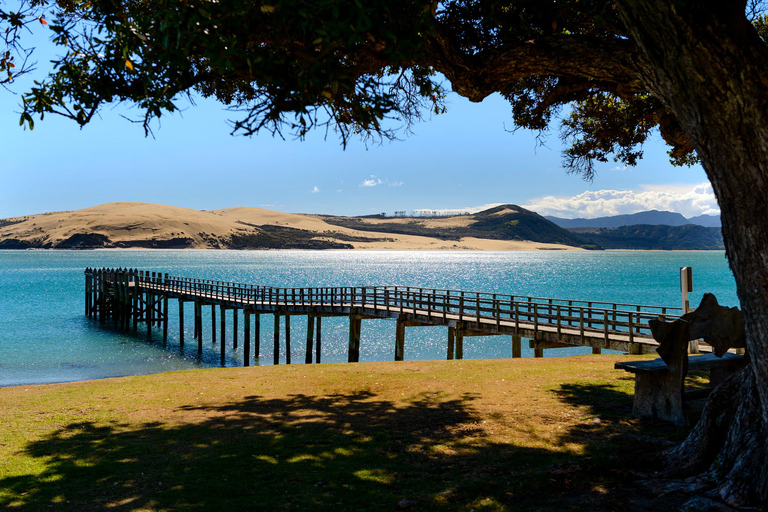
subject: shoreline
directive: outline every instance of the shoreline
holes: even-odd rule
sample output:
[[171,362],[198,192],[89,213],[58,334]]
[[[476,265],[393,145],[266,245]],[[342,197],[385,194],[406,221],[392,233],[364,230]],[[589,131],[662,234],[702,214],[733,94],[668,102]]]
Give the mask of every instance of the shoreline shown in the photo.
[[532,252],[634,252],[663,252],[667,253],[684,252],[701,252],[706,253],[725,252],[724,249],[609,249],[590,250],[576,247],[561,248],[557,247],[553,248],[546,247],[534,242],[530,242],[539,246],[534,248],[489,249],[465,247],[457,248],[386,248],[358,247],[350,249],[310,249],[300,248],[280,249],[274,248],[252,249],[216,248],[158,248],[136,247],[90,248],[32,248],[22,249],[0,248],[0,255],[4,252],[86,252],[90,251],[117,252],[128,252],[132,251],[151,252],[173,251],[178,252],[215,252],[220,251],[243,252],[273,252],[284,251],[330,253],[355,252],[429,252],[442,253],[457,252],[468,253],[472,252],[483,253]]
[[181,369],[169,369],[164,371],[148,373],[112,375],[108,376],[82,379],[54,380],[42,382],[24,382],[16,384],[0,384],[0,393],[4,390],[26,387],[38,387],[47,389],[51,387],[65,385],[92,385],[107,384],[111,381],[116,381],[135,378],[147,378],[169,376],[176,374],[195,372],[211,372],[222,371],[226,372],[255,371],[272,368],[294,369],[301,368],[324,368],[334,371],[338,368],[346,367],[350,369],[369,367],[373,369],[379,366],[390,367],[394,368],[398,365],[413,365],[455,364],[486,365],[493,366],[504,361],[514,364],[520,360],[524,364],[558,364],[564,360],[576,358],[598,358],[603,357],[607,360],[630,357],[643,359],[659,357],[655,354],[633,355],[617,351],[605,350],[601,355],[587,354],[558,355],[543,357],[526,357],[514,358],[510,357],[490,358],[456,359],[452,360],[440,359],[432,359],[401,361],[362,361],[354,363],[344,362],[331,362],[315,364],[296,363],[289,365],[284,364],[276,365],[270,364],[249,366],[205,367]]
[[547,247],[543,244],[530,242],[534,247],[517,247],[503,248],[491,247],[487,248],[479,247],[364,247],[357,247],[349,249],[344,249],[274,248],[251,248],[245,249],[200,247],[178,248],[119,247],[99,248],[27,248],[23,249],[11,248],[0,248],[0,252],[27,252],[50,251],[73,252],[100,251],[106,252],[139,251],[145,252],[160,251],[167,251],[190,252],[195,251],[216,252],[220,251],[243,252],[270,252],[287,251],[324,253],[335,252],[433,252],[437,253],[460,252],[587,252],[587,249],[567,246],[563,247]]
[[[550,360],[555,359],[559,360],[573,358],[595,356],[587,351],[588,347],[573,346],[568,349],[584,349],[583,353],[549,355],[544,357],[493,357],[456,359],[452,360],[442,359],[416,359],[404,361],[381,360],[361,361],[353,363],[340,361],[306,364],[302,362],[297,362],[290,365],[284,364],[254,364],[248,367],[234,365],[225,367],[213,366],[202,366],[190,368],[173,368],[155,372],[141,373],[124,373],[113,375],[57,380],[53,380],[0,384],[0,390],[8,388],[15,388],[27,386],[44,386],[74,384],[98,383],[115,379],[124,379],[157,376],[185,372],[228,370],[243,370],[259,368],[263,369],[275,367],[289,367],[289,368],[338,366],[355,367],[361,365],[396,365],[404,362],[411,364],[436,364],[453,361],[480,364],[484,362],[488,364],[504,361]],[[600,356],[617,357],[630,356],[626,353],[605,349]],[[634,356],[642,358],[652,356],[647,354]]]

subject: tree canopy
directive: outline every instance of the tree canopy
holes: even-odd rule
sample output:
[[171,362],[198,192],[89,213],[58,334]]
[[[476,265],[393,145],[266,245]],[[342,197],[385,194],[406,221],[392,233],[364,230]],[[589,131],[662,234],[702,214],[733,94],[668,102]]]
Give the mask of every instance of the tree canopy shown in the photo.
[[[569,146],[563,157],[566,169],[592,176],[595,162],[612,158],[633,166],[642,154],[642,144],[653,129],[659,128],[675,164],[689,164],[697,160],[692,144],[669,109],[646,88],[635,63],[637,51],[613,3],[603,0],[448,1],[406,0],[184,0],[64,0],[49,5],[46,0],[34,0],[13,12],[0,10],[0,28],[6,26],[6,59],[0,62],[0,71],[8,70],[24,24],[38,20],[47,23],[61,54],[48,77],[25,95],[22,122],[32,126],[34,116],[56,113],[87,124],[105,103],[128,102],[142,108],[144,129],[165,113],[175,111],[180,97],[192,93],[214,98],[233,109],[232,132],[247,135],[263,132],[301,137],[316,126],[336,133],[344,144],[352,137],[391,138],[429,112],[443,112],[447,88],[476,102],[497,91],[510,101],[515,126],[545,131],[568,105],[560,134]],[[755,3],[749,5],[748,15],[765,35],[766,18]]]

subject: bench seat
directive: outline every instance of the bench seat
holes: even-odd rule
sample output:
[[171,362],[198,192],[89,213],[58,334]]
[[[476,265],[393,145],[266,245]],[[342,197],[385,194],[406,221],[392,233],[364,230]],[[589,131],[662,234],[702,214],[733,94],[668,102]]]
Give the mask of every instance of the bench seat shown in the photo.
[[[661,358],[651,360],[619,362],[614,367],[635,374],[635,391],[633,407],[633,416],[641,418],[657,418],[670,421],[680,426],[684,426],[688,423],[684,411],[685,394],[682,384],[684,378],[672,373]],[[712,353],[703,355],[688,356],[688,371],[710,370],[710,387],[715,386],[746,364],[744,356],[727,352],[721,359]]]
[[[688,371],[695,371],[723,367],[727,367],[743,365],[743,355],[731,353],[726,353],[720,358],[713,353],[708,354],[688,356]],[[657,371],[667,371],[667,366],[662,359],[658,358],[651,360],[629,361],[615,363],[615,369],[621,369],[633,373],[640,371],[652,372]]]

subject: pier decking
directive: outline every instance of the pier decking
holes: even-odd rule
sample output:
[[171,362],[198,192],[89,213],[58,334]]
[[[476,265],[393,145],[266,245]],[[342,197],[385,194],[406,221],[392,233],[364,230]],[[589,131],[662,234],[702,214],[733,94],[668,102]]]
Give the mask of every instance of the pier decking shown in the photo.
[[[466,336],[511,335],[510,357],[521,357],[522,338],[528,339],[536,357],[542,357],[544,349],[579,346],[592,347],[593,353],[608,349],[636,354],[653,353],[658,345],[651,336],[647,321],[680,316],[681,308],[522,296],[395,286],[296,288],[283,288],[171,276],[167,274],[130,269],[89,269],[85,271],[85,314],[103,323],[110,322],[116,327],[138,331],[138,323],[144,323],[149,337],[153,328],[161,329],[164,341],[168,339],[169,299],[176,299],[178,306],[180,344],[184,344],[184,302],[194,302],[193,329],[199,352],[203,350],[202,307],[211,307],[211,343],[219,342],[222,366],[226,355],[226,310],[233,310],[234,333],[231,341],[234,349],[238,346],[238,317],[243,315],[243,365],[250,365],[252,353],[254,359],[262,358],[260,329],[262,313],[274,315],[273,363],[280,364],[280,322],[284,318],[286,363],[291,364],[290,317],[301,314],[308,317],[305,363],[321,362],[322,317],[349,317],[348,362],[359,362],[362,319],[393,319],[397,322],[393,351],[395,361],[405,360],[405,331],[408,326],[442,326],[448,328],[446,359],[463,359],[463,341]],[[218,308],[220,320],[217,333],[216,312]]]

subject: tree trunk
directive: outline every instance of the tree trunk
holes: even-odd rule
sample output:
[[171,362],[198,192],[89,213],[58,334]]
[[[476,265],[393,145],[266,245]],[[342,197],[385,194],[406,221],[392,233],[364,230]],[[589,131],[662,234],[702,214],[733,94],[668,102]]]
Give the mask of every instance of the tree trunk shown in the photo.
[[768,50],[744,16],[744,2],[673,2],[662,0],[618,0],[616,4],[630,35],[640,49],[637,64],[650,91],[660,98],[677,118],[696,149],[721,207],[724,239],[728,260],[735,277],[745,325],[750,362],[747,368],[722,385],[713,395],[702,419],[682,446],[670,453],[670,462],[690,471],[704,471],[717,482],[717,491],[727,503],[742,505],[768,502],[768,473],[764,467],[767,453],[765,443],[768,421],[768,101]]
[[664,454],[669,468],[662,474],[670,477],[702,473],[712,481],[714,490],[728,505],[741,506],[765,503],[768,467],[765,463],[768,456],[768,437],[762,420],[758,395],[754,391],[755,387],[754,374],[749,368],[745,368],[728,379],[714,390],[705,408],[701,418],[684,443]]

